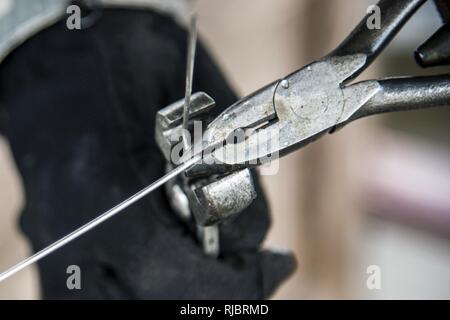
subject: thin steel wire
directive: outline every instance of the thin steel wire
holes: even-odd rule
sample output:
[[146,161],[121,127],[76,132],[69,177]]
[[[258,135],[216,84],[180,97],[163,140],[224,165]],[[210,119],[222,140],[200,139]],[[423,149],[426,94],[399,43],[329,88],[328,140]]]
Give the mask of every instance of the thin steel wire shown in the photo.
[[183,133],[183,138],[184,148],[186,152],[190,147],[190,142],[187,137],[187,131],[189,116],[189,111],[191,99],[192,90],[193,74],[195,58],[196,51],[197,37],[197,19],[194,14],[191,18],[189,36],[188,43],[188,47],[186,67],[185,97],[184,105],[183,110],[183,119],[182,123]]
[[53,252],[104,222],[133,204],[178,175],[194,164],[201,160],[201,155],[196,155],[191,159],[168,173],[145,188],[109,210],[72,232],[31,256],[27,258],[0,274],[0,282],[1,282],[19,271],[36,262]]

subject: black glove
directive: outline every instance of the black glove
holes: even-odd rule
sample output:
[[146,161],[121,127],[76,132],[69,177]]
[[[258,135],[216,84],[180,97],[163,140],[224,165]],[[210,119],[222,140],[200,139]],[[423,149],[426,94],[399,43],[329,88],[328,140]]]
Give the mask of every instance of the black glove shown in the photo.
[[3,135],[5,130],[6,122],[6,111],[1,103],[0,104],[0,135]]
[[[34,250],[38,250],[115,205],[163,175],[165,162],[154,140],[154,123],[157,110],[183,97],[187,33],[170,19],[155,13],[135,10],[105,9],[96,23],[88,29],[69,32],[62,21],[33,37],[9,56],[0,68],[0,103],[4,103],[8,114],[7,134],[25,186],[26,206],[21,218],[22,228],[32,243]],[[216,259],[205,256],[195,237],[170,209],[162,187],[117,216],[39,262],[43,298],[147,299],[151,298],[228,299],[232,298],[255,299],[268,297],[294,269],[295,261],[291,255],[261,251],[260,246],[270,224],[267,206],[262,190],[258,187],[258,199],[235,220],[221,226],[221,256]],[[205,91],[218,102],[217,112],[234,102],[236,98],[203,47],[199,44],[194,77],[194,89]],[[81,269],[82,290],[68,290],[66,286],[68,265],[78,265]]]

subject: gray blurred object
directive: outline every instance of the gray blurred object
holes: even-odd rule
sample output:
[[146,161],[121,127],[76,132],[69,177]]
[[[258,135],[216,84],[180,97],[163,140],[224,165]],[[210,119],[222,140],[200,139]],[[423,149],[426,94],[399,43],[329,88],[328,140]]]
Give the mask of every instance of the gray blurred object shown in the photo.
[[441,66],[450,64],[450,0],[435,0],[436,5],[444,24],[427,40],[417,49],[415,54],[416,60],[421,66],[426,67]]
[[83,0],[79,1],[65,0],[1,0],[0,7],[0,62],[15,48],[35,34],[56,22],[65,15],[68,6],[73,3],[86,6],[119,7],[130,8],[143,7],[170,14],[179,21],[183,21],[183,18],[188,10],[191,0]]

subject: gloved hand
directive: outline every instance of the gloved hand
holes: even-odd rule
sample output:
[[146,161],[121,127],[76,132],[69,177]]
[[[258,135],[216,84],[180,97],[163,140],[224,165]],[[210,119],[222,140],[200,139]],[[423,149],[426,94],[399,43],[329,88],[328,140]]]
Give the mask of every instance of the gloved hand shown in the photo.
[[[113,206],[158,178],[164,173],[165,161],[154,140],[154,123],[157,110],[183,96],[184,86],[187,33],[168,18],[154,13],[135,10],[104,9],[101,17],[89,30],[67,31],[64,20],[36,35],[11,54],[0,68],[0,103],[4,103],[8,114],[7,136],[25,184],[26,204],[21,220],[23,230],[31,241],[34,249],[38,250]],[[148,299],[154,298],[189,299],[255,299],[268,297],[294,269],[295,261],[292,255],[263,251],[260,247],[270,223],[266,201],[258,184],[258,199],[235,220],[221,226],[221,256],[217,259],[206,256],[195,237],[170,209],[166,195],[161,188],[112,219],[39,262],[43,298]],[[203,47],[199,44],[194,77],[194,90],[203,90],[215,99],[220,109],[233,103],[236,98]],[[68,290],[66,286],[68,265],[78,265],[81,269],[82,290]]]

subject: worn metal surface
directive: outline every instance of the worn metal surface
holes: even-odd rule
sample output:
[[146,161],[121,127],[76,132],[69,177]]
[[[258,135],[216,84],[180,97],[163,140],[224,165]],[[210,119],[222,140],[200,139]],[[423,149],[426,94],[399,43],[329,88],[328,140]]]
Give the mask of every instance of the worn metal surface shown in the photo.
[[[266,159],[270,159],[273,154],[282,155],[307,143],[309,138],[316,136],[325,130],[347,119],[379,90],[379,84],[375,81],[370,81],[343,88],[340,84],[367,61],[365,55],[353,55],[355,56],[334,57],[315,62],[270,86],[258,94],[250,96],[231,107],[211,124],[206,135],[206,144],[218,144],[217,137],[226,137],[236,130],[229,122],[230,114],[237,119],[244,119],[245,124],[244,128],[250,125],[248,119],[253,119],[253,125],[258,125],[264,121],[270,120],[267,126],[260,128],[240,143],[228,143],[211,153],[218,163],[212,166],[220,166],[220,163],[237,167],[260,164]],[[258,108],[248,107],[255,105],[264,106],[263,111]],[[285,85],[279,85],[282,81]],[[276,114],[276,120],[272,119]]]
[[[241,211],[247,207],[255,197],[255,193],[253,181],[249,170],[245,168],[242,172],[234,173],[224,176],[208,176],[201,179],[190,179],[182,176],[178,182],[179,187],[168,185],[168,191],[173,199],[175,205],[179,207],[177,210],[181,216],[187,217],[185,205],[181,205],[186,201],[184,197],[180,195],[180,188],[191,202],[190,209],[194,211],[198,223],[202,225],[216,223]],[[184,102],[180,100],[159,111],[156,118],[156,130],[155,134],[157,143],[169,164],[171,168],[176,165],[171,157],[171,153],[174,147],[179,141],[171,138],[183,127],[181,121],[183,114]],[[214,101],[206,93],[200,92],[192,96],[189,120],[198,119],[214,106]],[[223,191],[223,195],[217,195]],[[237,192],[238,189],[244,192]],[[229,199],[236,199],[232,201]]]
[[[421,0],[410,0],[389,1],[381,0],[378,5],[384,14],[380,29],[368,29],[366,23],[367,15],[335,51],[323,58],[306,66],[282,79],[276,81],[232,105],[211,123],[203,141],[205,152],[204,159],[212,158],[209,171],[223,172],[255,166],[298,149],[340,126],[365,115],[387,112],[450,105],[449,76],[376,80],[372,80],[346,85],[366,68],[386,46],[406,22],[425,1]],[[230,141],[229,137],[240,130],[245,131],[245,137],[240,141]],[[201,164],[195,164],[188,172],[196,168],[201,168]]]
[[221,222],[243,211],[256,197],[256,193],[252,177],[249,169],[245,169],[240,171],[230,174],[217,180],[214,178],[209,181],[203,186],[191,186],[193,192],[187,194],[191,201],[191,207],[198,223],[206,226]]
[[[166,184],[166,190],[171,206],[181,219],[188,222],[193,217],[197,227],[197,234],[206,254],[213,256],[218,256],[220,250],[219,245],[219,233],[217,224],[243,211],[256,197],[255,187],[249,168],[222,176],[208,174],[200,178],[196,177],[181,176],[177,179]],[[192,129],[192,121],[197,120],[206,122],[207,113],[215,105],[214,100],[205,93],[199,92],[192,95],[187,123],[183,123],[185,107],[185,100],[180,100],[164,108],[158,112],[156,119],[156,130],[155,135],[157,143],[168,163],[168,171],[177,165],[171,156],[174,146],[180,142],[172,137],[183,136],[179,133],[184,127]],[[196,140],[201,144],[203,136],[199,135]]]
[[[155,140],[167,161],[171,163],[171,151],[174,145],[180,142],[173,137],[181,137],[182,121],[183,116],[184,100],[179,100],[164,108],[159,111],[156,116],[155,131]],[[189,118],[191,121],[200,120],[214,107],[215,103],[213,99],[210,96],[203,92],[197,92],[191,96],[189,112]]]
[[450,106],[450,75],[441,75],[437,76],[409,77],[387,79],[378,81],[380,89],[367,103],[354,114],[350,120],[354,120],[358,118],[375,114],[420,109]]

